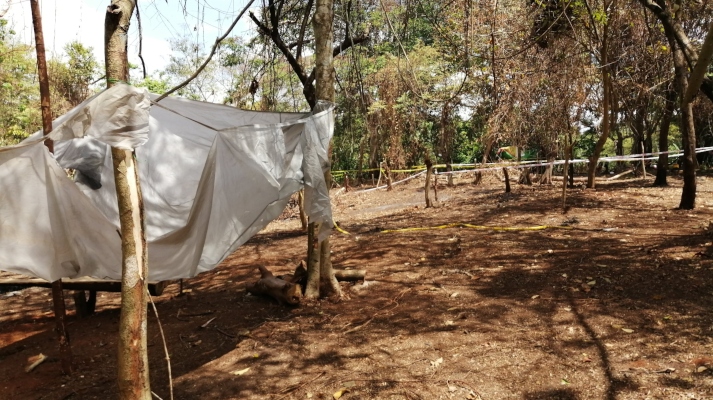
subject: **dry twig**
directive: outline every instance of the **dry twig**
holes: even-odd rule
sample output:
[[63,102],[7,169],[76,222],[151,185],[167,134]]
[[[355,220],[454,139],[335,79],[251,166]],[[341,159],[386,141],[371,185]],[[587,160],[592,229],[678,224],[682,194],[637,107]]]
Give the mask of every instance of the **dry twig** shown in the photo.
[[[147,288],[148,297],[151,304],[153,308],[157,321],[160,333],[162,340],[165,353],[165,357],[167,364],[167,368],[169,383],[170,399],[173,400],[173,387],[171,365],[169,351],[168,351],[165,337],[161,322],[160,321],[157,309],[150,293],[149,294]],[[152,393],[161,400],[156,394],[152,392]],[[179,311],[180,314],[180,308]]]
[[322,371],[318,376],[309,381],[303,383],[299,385],[295,385],[287,388],[280,392],[279,394],[283,394],[285,395],[281,397],[276,400],[280,400],[286,398],[290,393],[303,387],[315,381],[320,378],[326,374],[326,372]]

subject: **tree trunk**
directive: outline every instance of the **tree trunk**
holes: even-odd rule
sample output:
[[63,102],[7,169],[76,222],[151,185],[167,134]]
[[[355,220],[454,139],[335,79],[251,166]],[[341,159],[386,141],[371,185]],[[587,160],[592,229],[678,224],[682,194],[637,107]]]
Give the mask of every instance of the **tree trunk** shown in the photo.
[[505,193],[510,193],[511,191],[510,183],[509,174],[507,167],[503,167],[502,169],[503,171],[505,183]]
[[698,55],[698,59],[691,72],[681,100],[682,118],[682,141],[684,153],[683,174],[684,184],[679,209],[691,209],[695,208],[696,189],[696,174],[697,162],[695,150],[696,146],[696,139],[694,118],[691,104],[702,83],[705,78],[710,64],[713,57],[713,22],[711,22],[706,37]]
[[365,149],[365,144],[369,136],[368,129],[368,121],[365,121],[367,125],[367,131],[365,136],[360,139],[359,150],[359,155],[357,163],[357,174],[356,181],[355,185],[361,186],[363,182],[363,162]]
[[682,143],[683,147],[683,178],[684,182],[679,209],[695,209],[696,187],[696,170],[695,147],[696,143],[694,123],[691,101],[697,92],[704,77],[709,63],[713,54],[713,23],[711,25],[697,60],[688,79],[686,77],[687,70],[684,52],[681,46],[673,47],[674,34],[670,28],[664,30],[670,45],[674,50],[674,65],[676,73],[677,88],[680,94],[681,120]]
[[549,185],[552,184],[552,176],[554,157],[548,157],[547,161],[548,163],[545,168],[544,172],[540,178],[539,183],[541,184],[545,184]]
[[[333,36],[333,0],[317,0],[315,13],[313,21],[315,36],[315,53],[316,63],[315,67],[316,91],[316,100],[325,100],[333,102],[335,95],[334,89],[335,75],[333,64],[333,52],[332,48]],[[312,251],[312,256],[308,258],[308,285],[304,296],[308,298],[317,298],[320,294],[320,287],[322,283],[327,291],[341,297],[342,293],[339,284],[334,276],[331,260],[331,245],[328,237],[315,245],[320,226],[311,223],[308,247]],[[324,175],[328,191],[331,186],[331,169],[329,166]],[[328,158],[331,158],[331,143],[328,153]],[[317,268],[309,263],[318,263],[320,268]]]
[[[666,152],[669,150],[668,139],[670,125],[675,106],[675,101],[677,94],[675,89],[668,89],[666,95],[665,106],[660,127],[659,138],[659,152]],[[652,186],[668,186],[667,181],[668,159],[668,154],[664,153],[659,155],[655,180]]]
[[316,224],[310,223],[308,226],[308,241],[307,264],[307,282],[305,286],[305,290],[304,297],[308,299],[315,299],[319,297],[320,293],[320,263],[321,249],[317,240],[316,229]]
[[[46,62],[44,42],[40,9],[38,0],[32,0],[30,1],[36,47],[39,86],[40,90],[41,108],[43,131],[43,135],[48,135],[52,130],[52,123],[51,104],[49,84]],[[73,365],[72,354],[69,336],[65,323],[66,317],[66,313],[62,283],[61,279],[52,283],[52,288],[53,308],[55,316],[55,330],[58,337],[61,369],[64,374],[68,375],[73,372]],[[52,154],[54,149],[53,141],[48,139],[44,143]]]
[[[122,284],[121,313],[119,325],[118,362],[118,398],[151,400],[147,349],[147,281],[148,273],[143,204],[134,152],[113,148],[111,149],[121,228],[122,246]],[[128,82],[127,35],[135,3],[131,0],[113,0],[107,10],[105,21],[105,55],[107,88],[120,81]]]
[[601,60],[602,81],[603,89],[602,112],[602,132],[595,146],[593,153],[589,159],[587,183],[587,188],[595,188],[596,169],[601,153],[610,133],[611,124],[610,123],[610,115],[609,111],[611,99],[611,84],[610,67],[608,64],[608,31],[609,23],[604,25],[602,37]]
[[570,131],[569,142],[565,148],[565,161],[563,171],[562,197],[562,204],[563,212],[567,211],[566,201],[567,195],[567,187],[568,175],[573,184],[573,174],[569,172],[569,167],[571,167],[570,160],[572,157],[573,142],[571,137],[571,133]]
[[453,169],[451,164],[449,163],[446,164],[447,180],[447,185],[448,187],[452,187],[454,186],[453,173],[452,174]]
[[301,227],[303,231],[307,231],[308,225],[307,217],[305,212],[304,205],[304,190],[300,190],[298,193],[298,201],[299,215],[301,223]]
[[[495,138],[491,138],[487,143],[484,152],[482,160],[482,167],[485,167],[486,162],[487,164],[489,154],[495,142]],[[477,185],[481,183],[482,177],[482,173],[478,171],[478,172],[475,173],[473,184]]]
[[[531,185],[530,174],[529,168],[521,168],[521,172],[520,176],[518,180],[518,184],[522,184]],[[522,160],[522,152],[519,146],[518,145],[517,156],[517,164],[520,164]]]
[[432,204],[430,198],[431,173],[432,171],[432,162],[428,156],[425,161],[426,167],[426,175],[424,191],[425,191],[425,198],[426,208],[432,207]]
[[530,169],[529,167],[525,167],[524,169],[523,167],[518,183],[521,184],[528,185],[532,185],[532,183],[530,175]]
[[382,164],[387,188],[387,191],[391,191],[393,189],[392,186],[392,181],[390,168],[387,161],[383,161],[383,163]]
[[681,106],[681,111],[682,119],[681,123],[683,155],[683,180],[684,182],[679,209],[694,209],[696,196],[696,178],[695,139],[695,133],[691,103],[682,99]]

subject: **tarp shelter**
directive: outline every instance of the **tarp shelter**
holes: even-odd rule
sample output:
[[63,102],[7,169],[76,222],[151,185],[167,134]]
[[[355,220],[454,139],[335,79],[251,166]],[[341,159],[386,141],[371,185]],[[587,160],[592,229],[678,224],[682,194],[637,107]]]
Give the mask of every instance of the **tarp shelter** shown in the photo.
[[[126,149],[135,148],[145,209],[150,281],[166,280],[191,277],[213,268],[281,213],[292,194],[305,187],[305,212],[314,222],[324,222],[323,238],[332,226],[330,201],[322,170],[328,164],[327,149],[333,130],[333,106],[322,102],[309,114],[245,111],[228,106],[168,97],[153,105],[147,90],[122,84],[112,87],[89,99],[54,122],[55,156],[49,153],[38,134],[16,146],[0,148],[0,269],[50,280],[87,276],[106,279],[121,279],[121,242],[110,145]],[[74,182],[68,177],[65,168],[75,170]]]

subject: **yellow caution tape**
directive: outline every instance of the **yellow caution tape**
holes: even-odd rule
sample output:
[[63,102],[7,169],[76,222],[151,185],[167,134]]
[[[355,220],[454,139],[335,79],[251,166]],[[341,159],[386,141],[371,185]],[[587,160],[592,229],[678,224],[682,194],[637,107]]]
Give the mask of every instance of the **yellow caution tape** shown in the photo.
[[363,172],[361,173],[368,172],[373,172],[380,171],[379,167],[374,169],[362,169],[361,171],[357,170],[333,170],[330,172],[335,173],[340,173],[338,174],[346,173],[350,173]]
[[390,172],[395,173],[406,173],[417,172],[421,171],[425,169],[425,167],[423,168],[419,168],[403,170],[390,170]]
[[336,221],[333,221],[335,229],[339,232],[346,235],[350,235],[351,234],[340,227],[339,226]]
[[491,226],[483,226],[464,223],[451,223],[451,224],[429,227],[419,227],[388,230],[381,231],[381,233],[391,233],[406,232],[453,228],[459,227],[462,228],[467,228],[481,230],[510,231],[532,231],[550,229],[573,229],[569,226],[561,226],[545,225],[526,227],[513,227]]

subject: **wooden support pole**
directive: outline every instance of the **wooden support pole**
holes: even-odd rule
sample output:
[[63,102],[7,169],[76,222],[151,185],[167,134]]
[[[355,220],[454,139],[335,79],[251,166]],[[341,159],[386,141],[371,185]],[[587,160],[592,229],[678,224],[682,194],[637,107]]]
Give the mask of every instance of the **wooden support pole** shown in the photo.
[[[49,83],[46,62],[44,42],[40,9],[38,0],[31,0],[30,2],[36,46],[38,73],[38,77],[40,89],[41,108],[43,127],[43,134],[48,135],[52,130],[52,120]],[[55,317],[55,330],[58,336],[61,367],[63,373],[68,375],[72,373],[73,368],[72,355],[69,337],[66,327],[66,312],[62,284],[61,279],[52,283],[52,290],[53,306]],[[51,153],[54,149],[52,140],[46,140],[45,143]]]

